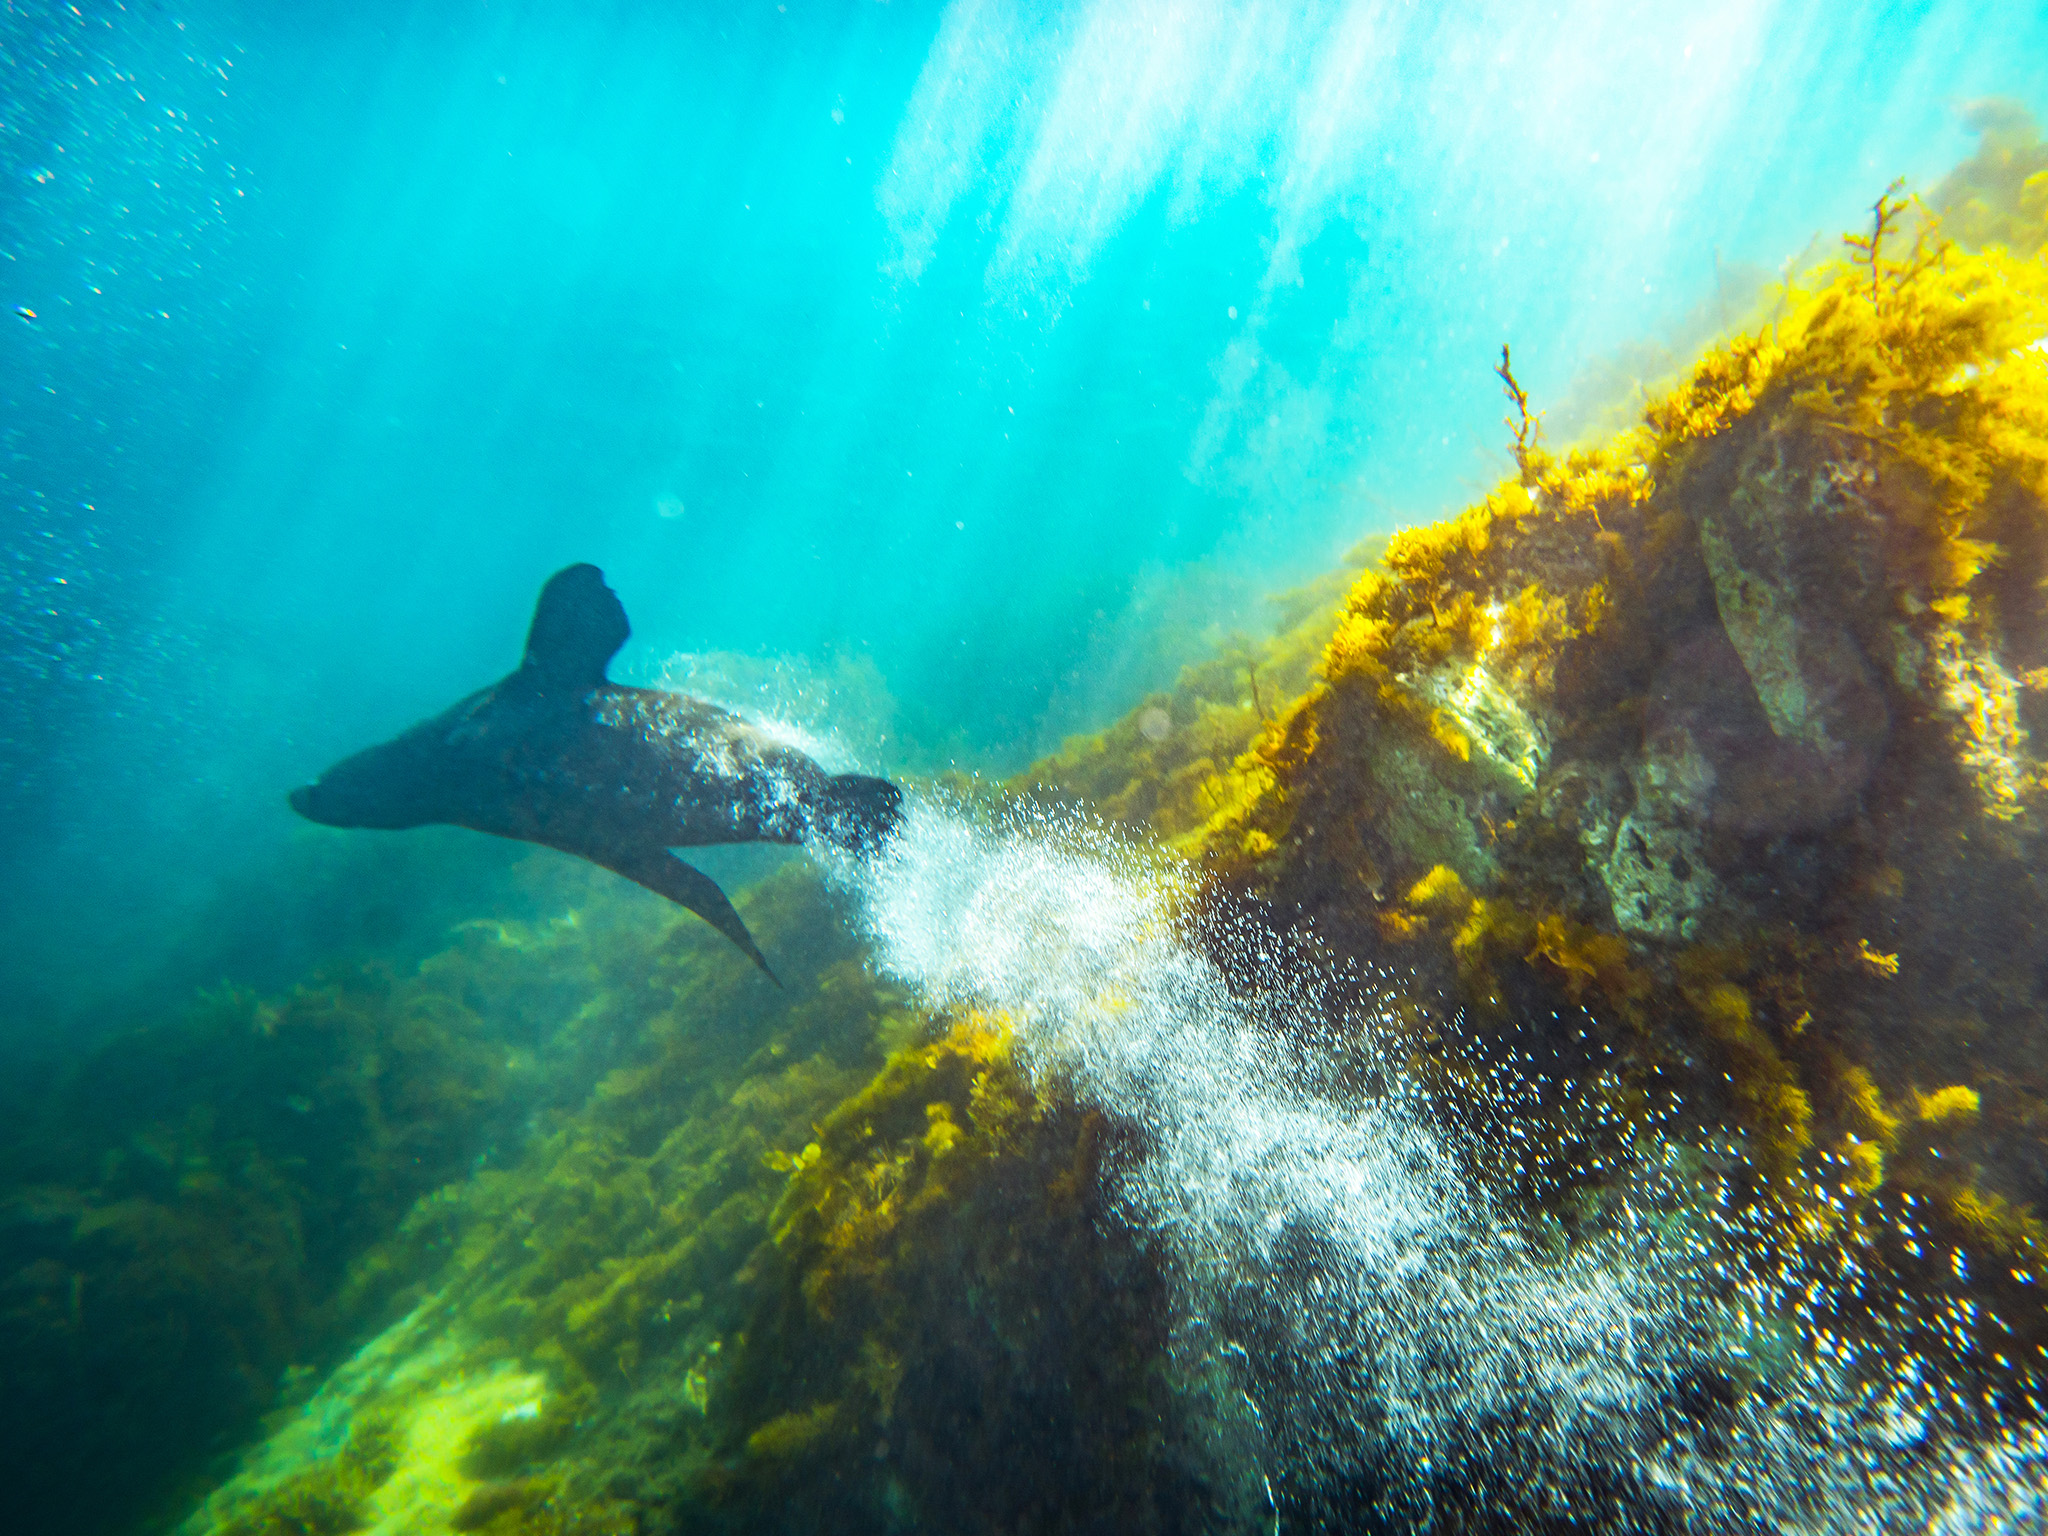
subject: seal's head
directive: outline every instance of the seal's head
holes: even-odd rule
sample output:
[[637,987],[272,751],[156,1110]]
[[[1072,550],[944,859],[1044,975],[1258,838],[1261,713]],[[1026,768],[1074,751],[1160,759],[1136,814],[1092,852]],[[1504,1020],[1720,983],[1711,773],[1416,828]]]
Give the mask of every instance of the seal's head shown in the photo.
[[288,798],[292,809],[307,819],[332,827],[401,830],[442,820],[441,777],[431,755],[423,751],[411,732],[393,741],[359,752],[333,765],[314,782],[291,790]]

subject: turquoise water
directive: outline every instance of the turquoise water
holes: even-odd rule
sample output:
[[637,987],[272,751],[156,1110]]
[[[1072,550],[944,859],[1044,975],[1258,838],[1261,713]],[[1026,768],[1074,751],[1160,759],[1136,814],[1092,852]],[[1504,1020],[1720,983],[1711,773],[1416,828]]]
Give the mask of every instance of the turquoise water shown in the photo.
[[[285,791],[513,668],[541,582],[576,560],[601,565],[634,624],[615,679],[690,688],[801,729],[840,770],[998,777],[1122,713],[1229,632],[1271,626],[1267,596],[1332,568],[1363,538],[1454,510],[1508,467],[1495,364],[1503,341],[1559,441],[1590,431],[1866,210],[1895,175],[1926,187],[1974,147],[1972,101],[2003,96],[2048,116],[2048,12],[2020,0],[1874,7],[1302,4],[649,4],[5,4],[0,23],[0,511],[9,595],[0,609],[0,1062],[62,1063],[157,999],[227,982],[276,989],[341,952],[405,967],[480,902],[513,901],[505,849],[438,832],[334,873]],[[939,975],[911,919],[891,919],[899,972]],[[741,855],[705,866],[735,882],[773,862]],[[1134,1067],[1103,1096],[1153,1091]]]
[[1453,506],[1502,463],[1493,360],[1505,339],[1537,400],[1565,406],[1588,364],[1631,340],[1668,335],[1860,213],[1893,174],[1931,179],[1969,147],[1958,105],[1986,93],[2048,100],[2048,21],[2031,5],[1925,4],[1841,16],[1759,3],[1686,16],[1655,6],[994,6],[367,5],[317,17],[259,5],[38,5],[7,6],[0,162],[4,298],[37,314],[0,331],[8,597],[0,722],[11,985],[29,996],[81,941],[157,956],[223,877],[263,864],[292,830],[278,789],[505,669],[542,576],[575,558],[603,565],[635,618],[627,671],[649,679],[677,652],[800,658],[818,675],[858,676],[874,765],[1016,765],[1164,681],[1203,629],[1260,622],[1259,595],[1331,564],[1360,535]]

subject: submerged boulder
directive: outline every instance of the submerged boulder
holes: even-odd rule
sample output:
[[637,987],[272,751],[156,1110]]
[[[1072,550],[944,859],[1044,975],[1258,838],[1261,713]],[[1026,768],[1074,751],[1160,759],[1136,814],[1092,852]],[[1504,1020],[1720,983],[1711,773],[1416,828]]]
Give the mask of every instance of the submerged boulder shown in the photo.
[[[1998,250],[1964,251],[1912,208],[1886,200],[1847,258],[1786,295],[1773,322],[1714,350],[1615,443],[1554,455],[1519,421],[1516,474],[1456,520],[1401,533],[1347,596],[1314,683],[1205,789],[1218,810],[1182,846],[1337,953],[1411,975],[1413,1051],[1438,1070],[1447,1113],[1464,1114],[1471,1069],[1510,1036],[1528,1071],[1625,1105],[1623,1140],[1651,1135],[1731,1155],[1757,1274],[1836,1277],[1783,1320],[1809,1343],[1853,1337],[1925,1364],[1928,1401],[1958,1419],[2036,1414],[2048,1377],[2048,1252],[2037,1212],[2048,1195],[2048,379],[2048,267]],[[1538,1220],[1573,1219],[1605,1179],[1583,1137],[1534,1137],[1504,1172]]]

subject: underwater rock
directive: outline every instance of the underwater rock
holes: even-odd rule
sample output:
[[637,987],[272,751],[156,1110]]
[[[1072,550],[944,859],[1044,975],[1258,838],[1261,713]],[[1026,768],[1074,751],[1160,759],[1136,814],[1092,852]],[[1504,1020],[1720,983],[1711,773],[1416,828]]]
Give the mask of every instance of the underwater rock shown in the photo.
[[744,1350],[712,1404],[721,1453],[698,1477],[698,1495],[740,1529],[1137,1530],[1196,1519],[1204,1491],[1172,1416],[1162,1278],[1130,1234],[1103,1220],[1100,1164],[1110,1130],[1100,1114],[1042,1103],[1010,1064],[1008,1030],[1000,1019],[968,1016],[935,1041],[900,1052],[874,1081],[820,1123],[817,1140],[790,1162],[791,1180],[771,1220],[775,1248],[760,1259],[761,1288]]
[[1964,249],[1915,206],[1884,198],[1846,256],[1783,292],[1771,322],[1712,351],[1611,445],[1552,454],[1524,426],[1515,476],[1457,519],[1401,533],[1352,588],[1309,687],[1249,730],[1233,763],[1209,740],[1200,761],[1159,762],[1156,723],[1187,716],[1207,691],[1199,673],[1024,777],[1155,829],[1339,962],[1406,979],[1381,1046],[1429,1085],[1443,1123],[1473,1127],[1473,1154],[1540,1243],[1578,1244],[1627,1204],[1623,1171],[1663,1157],[1702,1171],[1731,1276],[1765,1305],[1780,1349],[1854,1363],[1855,1388],[1909,1414],[1930,1456],[1962,1455],[2048,1418],[2048,1235],[2037,1213],[2048,1198],[2048,758],[2048,268],[2014,256],[2048,246],[2048,149],[2011,116],[1936,201],[1990,188],[1969,216],[2011,249]]
[[1748,448],[1724,502],[1717,497],[1698,517],[1698,534],[1724,632],[1740,657],[1773,734],[1773,777],[1798,784],[1797,809],[1790,794],[1764,823],[1820,825],[1841,812],[1861,787],[1883,746],[1890,714],[1859,644],[1840,616],[1866,609],[1882,572],[1878,541],[1883,527],[1861,494],[1875,477],[1851,464],[1797,465],[1787,460],[1808,446],[1772,432]]
[[[1790,296],[1774,327],[1725,343],[1615,444],[1558,455],[1528,443],[1515,476],[1456,521],[1402,533],[1352,591],[1314,684],[1215,778],[1199,852],[1209,867],[1304,923],[1331,952],[1407,967],[1450,1115],[1491,1030],[1511,1027],[1534,1072],[1567,1080],[1588,1070],[1570,1032],[1526,1021],[1574,1018],[1642,1134],[1736,1148],[1752,1173],[1742,1198],[1758,1274],[1858,1273],[1852,1300],[1788,1307],[1784,1326],[1803,1338],[1841,1333],[1925,1365],[1932,1414],[1956,1425],[2036,1412],[2048,1383],[2048,1256],[2035,1212],[2048,1197],[2048,859],[2048,357],[2048,269],[1944,241],[1937,225],[1888,200],[1847,259]],[[1504,1172],[1544,1210],[1589,1182],[1570,1138]]]
[[1580,822],[1580,839],[1610,899],[1616,928],[1633,935],[1664,940],[1696,938],[1702,915],[1724,909],[1726,899],[1704,853],[1705,811],[1716,781],[1715,769],[1704,759],[1689,732],[1679,726],[1648,741],[1639,760],[1626,765],[1634,803],[1617,824],[1598,812]]

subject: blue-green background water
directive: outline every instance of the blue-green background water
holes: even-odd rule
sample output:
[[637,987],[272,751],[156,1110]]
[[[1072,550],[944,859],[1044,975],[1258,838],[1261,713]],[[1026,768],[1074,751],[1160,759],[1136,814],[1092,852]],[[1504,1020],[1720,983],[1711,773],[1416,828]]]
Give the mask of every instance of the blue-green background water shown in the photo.
[[[788,658],[874,768],[1007,767],[1130,703],[1215,626],[1257,623],[1259,594],[1334,563],[1361,534],[1447,509],[1493,473],[1503,436],[1493,362],[1507,339],[1538,405],[1565,406],[1588,364],[1631,339],[1674,332],[1735,285],[1854,223],[1894,174],[1928,182],[1969,149],[1961,105],[1989,93],[2048,108],[2048,15],[2023,0],[1858,7],[1582,5],[805,3],[51,4],[6,0],[0,32],[0,301],[35,312],[0,323],[0,490],[7,597],[0,615],[0,980],[26,1033],[163,964],[205,970],[223,882],[260,886],[297,835],[284,788],[510,667],[539,581],[571,559],[602,563],[637,625],[622,670],[651,679],[676,652]],[[298,921],[282,897],[237,920]]]

